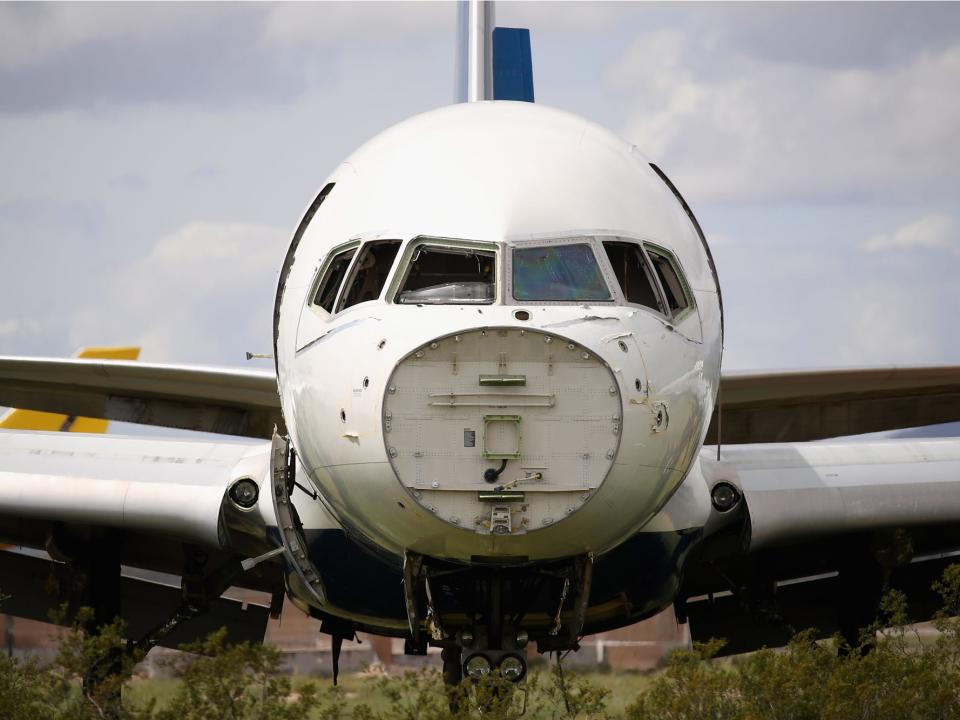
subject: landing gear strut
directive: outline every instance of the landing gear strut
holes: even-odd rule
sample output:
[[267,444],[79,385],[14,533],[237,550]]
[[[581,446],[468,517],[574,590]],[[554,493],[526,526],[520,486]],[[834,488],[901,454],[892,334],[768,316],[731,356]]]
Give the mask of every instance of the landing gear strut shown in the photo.
[[[113,532],[83,543],[83,549],[71,563],[79,591],[78,606],[88,607],[94,612],[83,624],[84,631],[89,635],[97,635],[121,616],[120,593],[120,543]],[[104,718],[119,718],[122,710],[119,678],[123,670],[124,651],[119,647],[109,649],[107,656],[87,669],[82,679],[82,690],[85,696],[101,708]]]
[[[444,648],[444,675],[448,682],[457,683],[464,677],[478,679],[496,670],[513,683],[522,680],[527,672],[526,649],[531,637],[523,621],[530,603],[555,602],[551,626],[540,629],[537,639],[540,652],[574,648],[584,627],[592,581],[592,556],[585,555],[567,563],[531,572],[528,568],[480,567],[465,568],[453,566],[413,553],[407,553],[404,564],[404,592],[411,637],[411,646],[426,642]],[[469,624],[459,624],[455,630],[445,624],[444,618],[467,616]]]

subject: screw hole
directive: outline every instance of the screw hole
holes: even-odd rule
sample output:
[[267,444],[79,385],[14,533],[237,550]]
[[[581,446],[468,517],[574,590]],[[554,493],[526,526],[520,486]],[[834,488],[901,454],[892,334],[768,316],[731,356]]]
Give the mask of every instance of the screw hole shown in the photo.
[[641,382],[639,378],[635,378],[635,387],[637,391],[641,391]]
[[347,422],[346,421],[346,414],[344,409],[341,409],[340,414],[340,418],[343,423]]
[[397,505],[398,505],[400,509],[405,509],[405,505],[402,502],[398,501],[397,500]]
[[386,339],[382,339],[377,345],[378,349],[382,349],[385,345],[386,343]]
[[362,384],[364,388],[367,388],[369,385],[369,379],[368,377],[364,377],[363,382]]
[[621,341],[617,342],[621,350],[626,353],[628,350],[626,343],[621,340]]

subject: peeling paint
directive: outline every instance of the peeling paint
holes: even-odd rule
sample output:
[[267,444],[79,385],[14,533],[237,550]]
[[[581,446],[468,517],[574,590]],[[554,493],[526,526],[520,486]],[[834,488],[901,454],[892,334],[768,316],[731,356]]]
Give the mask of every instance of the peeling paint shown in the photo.
[[619,317],[588,315],[582,317],[554,323],[545,324],[541,326],[542,328],[555,327],[565,327],[586,322],[611,321],[620,321]]

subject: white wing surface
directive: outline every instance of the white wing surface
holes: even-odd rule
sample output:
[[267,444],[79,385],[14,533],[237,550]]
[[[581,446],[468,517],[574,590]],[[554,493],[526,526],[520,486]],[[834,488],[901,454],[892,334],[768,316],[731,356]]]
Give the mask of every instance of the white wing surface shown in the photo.
[[[724,444],[783,442],[797,442],[960,421],[960,366],[913,367],[858,368],[803,371],[748,372],[725,373],[721,379],[720,400],[722,407],[720,438]],[[717,443],[718,418],[715,412],[707,443]]]
[[[718,462],[715,448],[703,449],[699,468],[688,477],[687,495],[699,495],[700,502],[685,501],[688,514],[700,513],[703,529],[703,538],[688,562],[678,604],[679,615],[690,618],[693,639],[728,638],[727,654],[785,643],[796,630],[813,626],[822,634],[841,631],[850,638],[875,619],[881,593],[889,588],[903,591],[911,602],[910,611],[916,620],[928,619],[939,606],[931,585],[946,566],[960,558],[960,439],[892,440],[724,446]],[[718,509],[716,489],[723,485],[733,488],[739,501],[731,510]]]
[[275,425],[283,428],[275,374],[271,371],[153,364],[107,360],[0,357],[0,405],[65,414],[249,437],[270,438]]
[[960,521],[960,439],[935,439],[927,440],[889,440],[878,442],[804,443],[735,446],[723,448],[721,462],[717,463],[706,449],[701,463],[711,486],[727,481],[742,493],[749,516],[748,550],[755,550],[772,545],[836,534],[896,527],[932,525]]
[[36,432],[0,431],[0,515],[20,521],[28,519],[108,527],[143,532],[217,548],[224,546],[225,534],[221,513],[228,487],[241,477],[251,477],[259,484],[266,476],[269,459],[269,444],[262,441],[205,442],[190,440]]

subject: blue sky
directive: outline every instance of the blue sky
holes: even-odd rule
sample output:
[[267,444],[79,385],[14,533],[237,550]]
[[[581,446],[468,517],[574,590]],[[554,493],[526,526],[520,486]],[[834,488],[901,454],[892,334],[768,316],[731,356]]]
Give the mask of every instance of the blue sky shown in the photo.
[[[141,343],[145,360],[240,365],[245,351],[268,352],[275,274],[300,215],[334,166],[370,136],[414,113],[453,101],[455,7],[448,3],[194,4],[0,4],[0,324],[0,354],[68,355],[83,344]],[[670,174],[701,220],[716,255],[727,308],[726,367],[734,369],[960,362],[960,8],[960,4],[762,4],[500,3],[496,6],[499,25],[531,27],[537,100],[599,121],[629,139]]]

